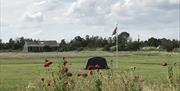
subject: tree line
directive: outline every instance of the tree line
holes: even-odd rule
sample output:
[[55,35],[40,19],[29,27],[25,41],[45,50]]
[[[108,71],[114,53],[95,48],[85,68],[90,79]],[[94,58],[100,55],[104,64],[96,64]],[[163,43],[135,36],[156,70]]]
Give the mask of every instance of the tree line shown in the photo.
[[[117,39],[114,35],[114,37],[105,38],[98,36],[92,36],[86,35],[84,38],[79,36],[74,37],[70,42],[66,42],[63,38],[59,44],[59,46],[58,51],[62,52],[63,51],[73,51],[92,50],[96,50],[111,51],[115,51],[116,49],[116,39]],[[118,36],[118,50],[121,51],[136,51],[141,50],[144,48],[149,47],[149,49],[154,49],[152,48],[159,50],[172,51],[175,49],[176,49],[180,48],[180,41],[174,39],[172,40],[164,38],[159,39],[152,37],[147,40],[143,41],[140,40],[140,39],[133,41],[129,33],[125,32],[121,32]],[[7,43],[3,43],[0,39],[0,50],[22,50],[24,46],[25,41],[37,41],[39,40],[27,39],[23,38],[25,37],[21,37],[14,40],[11,37]]]

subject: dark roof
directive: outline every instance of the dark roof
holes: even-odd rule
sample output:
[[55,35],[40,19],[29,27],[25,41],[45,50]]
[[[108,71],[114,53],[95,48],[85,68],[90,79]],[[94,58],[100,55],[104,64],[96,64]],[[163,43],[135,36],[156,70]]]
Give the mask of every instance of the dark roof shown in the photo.
[[58,45],[59,44],[55,41],[33,41],[35,42],[31,41],[27,41],[25,42],[27,46],[46,46],[57,47]]

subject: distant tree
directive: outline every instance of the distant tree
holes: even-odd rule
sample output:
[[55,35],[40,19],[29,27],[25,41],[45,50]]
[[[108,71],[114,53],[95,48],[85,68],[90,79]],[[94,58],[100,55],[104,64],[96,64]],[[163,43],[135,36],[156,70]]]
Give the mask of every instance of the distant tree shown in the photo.
[[103,47],[103,51],[110,51],[110,47],[112,47],[110,45],[106,45]]
[[7,48],[13,50],[15,49],[15,41],[11,38],[10,37],[9,42]]
[[152,37],[148,39],[148,44],[149,46],[158,47],[160,44],[160,40],[157,39],[153,37]]
[[[129,38],[130,34],[126,32],[122,32],[122,33],[118,35],[118,41],[119,45],[118,43],[119,47],[118,45],[119,50],[125,51],[126,49]],[[116,39],[116,38],[115,37],[115,39]]]
[[164,38],[162,39],[161,40],[161,44],[162,48],[167,49],[165,50],[169,52],[173,50],[173,48],[171,40],[169,40]]
[[3,44],[1,38],[0,40],[0,50],[4,49],[3,48]]
[[60,52],[64,51],[68,51],[69,50],[68,45],[65,41],[66,40],[62,39],[59,45],[59,51],[62,51]]
[[133,41],[135,42],[129,42],[127,45],[127,50],[131,51],[135,51],[139,50],[140,47],[138,46],[140,46],[138,41]]

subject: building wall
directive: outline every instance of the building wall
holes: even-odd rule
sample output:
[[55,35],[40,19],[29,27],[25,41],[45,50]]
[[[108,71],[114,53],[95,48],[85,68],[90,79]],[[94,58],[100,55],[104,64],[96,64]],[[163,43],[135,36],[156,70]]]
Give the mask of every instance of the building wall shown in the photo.
[[34,47],[30,46],[27,46],[29,47],[25,46],[24,48],[24,52],[51,52],[58,51],[58,47],[48,47],[51,49],[48,49],[48,50],[43,47],[33,46]]

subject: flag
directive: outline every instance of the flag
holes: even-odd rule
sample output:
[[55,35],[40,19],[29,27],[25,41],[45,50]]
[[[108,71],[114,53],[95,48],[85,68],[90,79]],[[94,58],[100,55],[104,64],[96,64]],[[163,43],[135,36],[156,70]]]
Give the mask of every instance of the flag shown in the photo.
[[115,35],[117,32],[117,27],[116,27],[113,32],[112,35]]

